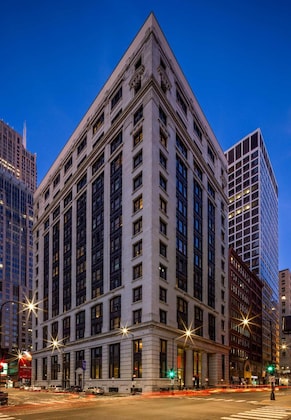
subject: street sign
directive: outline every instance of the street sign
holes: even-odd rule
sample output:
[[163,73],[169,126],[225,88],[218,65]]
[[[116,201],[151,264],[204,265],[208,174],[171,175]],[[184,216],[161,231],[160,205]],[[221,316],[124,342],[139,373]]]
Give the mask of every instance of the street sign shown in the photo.
[[85,372],[86,368],[86,360],[82,360],[82,368]]

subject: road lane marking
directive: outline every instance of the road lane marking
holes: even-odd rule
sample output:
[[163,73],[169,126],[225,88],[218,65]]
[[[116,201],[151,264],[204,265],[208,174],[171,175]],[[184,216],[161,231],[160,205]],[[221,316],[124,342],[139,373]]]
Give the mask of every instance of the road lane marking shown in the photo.
[[221,416],[221,420],[261,420],[259,419],[266,420],[270,419],[279,420],[288,417],[288,413],[285,409],[281,408],[271,407],[261,407],[256,409],[235,414],[233,414],[227,417],[226,416],[222,417]]

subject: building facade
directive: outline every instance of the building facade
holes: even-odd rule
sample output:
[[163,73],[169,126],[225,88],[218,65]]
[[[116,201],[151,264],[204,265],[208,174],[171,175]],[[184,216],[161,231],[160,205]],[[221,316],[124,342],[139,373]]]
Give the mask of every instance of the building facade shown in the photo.
[[36,156],[26,150],[22,136],[2,121],[0,121],[0,233],[1,237],[0,254],[0,281],[1,285],[0,298],[0,312],[1,326],[0,345],[2,361],[9,360],[8,369],[3,375],[8,375],[14,378],[17,374],[17,362],[13,364],[13,355],[23,351],[30,351],[32,342],[31,325],[31,319],[23,309],[23,302],[25,305],[32,296],[33,258],[33,239],[32,235],[33,217],[33,194],[36,188]]
[[290,384],[291,376],[291,318],[291,273],[289,269],[279,270],[279,297],[280,295],[279,316],[280,346],[280,378],[283,384]]
[[263,375],[264,367],[262,363],[262,292],[263,284],[259,279],[242,260],[232,248],[229,249],[229,286],[230,290],[229,299],[229,308],[230,312],[229,327],[230,363],[230,382],[233,384],[258,384],[263,382]]
[[37,182],[36,154],[29,152],[26,147],[26,125],[24,125],[23,135],[21,135],[2,120],[0,120],[0,167],[16,179],[23,181],[29,190],[33,192],[36,190]]
[[279,359],[278,294],[278,207],[278,187],[261,131],[258,129],[251,133],[225,152],[228,163],[229,226],[229,246],[233,248],[242,259],[264,284],[263,291],[263,322],[262,326],[263,336],[263,363],[265,367],[271,362],[278,365]]
[[224,155],[153,14],[151,14],[45,177],[35,193],[35,289],[40,305],[34,328],[33,383],[42,386],[54,384],[90,386],[101,385],[108,391],[130,392],[131,386],[147,391],[170,386],[169,370],[173,370],[175,386],[192,386],[194,376],[196,385],[228,383],[229,361],[228,339],[227,214],[227,164]]

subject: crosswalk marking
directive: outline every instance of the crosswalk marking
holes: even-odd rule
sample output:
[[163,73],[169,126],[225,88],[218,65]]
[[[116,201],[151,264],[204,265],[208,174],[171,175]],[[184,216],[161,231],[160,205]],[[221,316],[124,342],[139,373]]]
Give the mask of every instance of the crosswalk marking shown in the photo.
[[270,420],[268,419],[278,420],[286,418],[289,414],[288,413],[285,409],[281,408],[271,407],[261,407],[259,408],[242,412],[241,413],[233,414],[227,417],[221,417],[221,420]]
[[15,417],[13,417],[0,413],[0,419],[7,420],[17,420],[17,418]]

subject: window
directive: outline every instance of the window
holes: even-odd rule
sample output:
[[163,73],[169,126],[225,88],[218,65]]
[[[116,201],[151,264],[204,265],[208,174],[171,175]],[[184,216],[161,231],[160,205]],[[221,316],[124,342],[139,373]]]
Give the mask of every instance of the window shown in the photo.
[[113,109],[121,99],[122,97],[122,85],[117,91],[111,100],[111,110],[113,110]]
[[194,306],[194,320],[195,334],[200,335],[198,336],[203,336],[203,310],[199,307],[198,306]]
[[167,150],[167,144],[168,140],[167,136],[164,132],[164,131],[160,129],[160,142]]
[[104,153],[102,153],[92,165],[92,175],[93,175],[101,168],[104,163]]
[[133,245],[133,258],[140,256],[142,253],[142,240],[140,240],[134,244]]
[[66,162],[64,166],[64,172],[66,175],[66,173],[72,165],[72,155]]
[[53,212],[53,220],[55,220],[60,214],[60,206],[58,206]]
[[162,339],[160,339],[160,378],[166,378],[167,376],[167,341]]
[[134,191],[140,187],[142,186],[143,181],[142,172],[140,172],[133,180],[133,191]]
[[122,131],[120,131],[112,141],[110,145],[111,151],[112,154],[118,147],[122,142]]
[[211,197],[215,198],[215,190],[213,186],[208,182],[208,192],[211,196]]
[[188,304],[183,298],[179,297],[177,297],[177,320],[178,328],[182,330],[183,330],[186,328],[184,327],[188,325]]
[[167,256],[167,245],[165,244],[161,241],[160,242],[160,246],[159,244],[160,251],[160,255],[161,255],[166,258]]
[[138,324],[140,324],[142,321],[142,309],[138,309],[138,310],[133,311],[133,325]]
[[138,287],[133,289],[133,302],[137,302],[142,300],[142,286],[140,286]]
[[167,169],[167,159],[163,153],[162,154],[161,149],[159,153],[160,158],[160,162],[161,166],[165,169]]
[[100,303],[91,308],[91,335],[94,335],[99,334],[102,332],[103,316],[103,305],[104,304]]
[[77,147],[77,153],[78,155],[86,148],[87,144],[87,137],[85,136],[80,142]]
[[161,309],[159,310],[160,318],[160,323],[165,324],[167,324],[167,312]]
[[215,155],[211,147],[208,145],[208,150],[207,148],[208,155],[212,162],[214,163],[215,159]]
[[121,308],[121,298],[120,296],[116,296],[110,300],[110,330],[114,330],[115,329],[120,328]]
[[133,222],[133,235],[136,235],[142,231],[142,217],[140,217],[140,218]]
[[162,264],[160,264],[159,267],[160,278],[164,279],[162,280],[167,280],[167,267]]
[[53,187],[55,188],[60,182],[60,174],[58,174],[55,178],[53,182]]
[[97,119],[93,126],[93,135],[95,135],[95,134],[104,123],[104,111]]
[[178,104],[179,104],[185,115],[187,115],[187,106],[185,101],[178,89],[176,91],[176,99]]
[[134,125],[136,125],[143,117],[143,106],[142,104],[134,114],[133,121]]
[[52,323],[51,328],[51,336],[53,340],[57,340],[58,334],[58,322],[56,321]]
[[85,311],[82,311],[76,314],[76,340],[83,338],[84,338],[85,334]]
[[117,344],[113,344],[109,345],[109,378],[119,378],[120,376],[120,343],[115,343]]
[[164,198],[160,196],[160,209],[163,213],[167,214],[167,202]]
[[122,113],[122,107],[116,114],[111,121],[111,125],[113,125],[117,120]]
[[160,219],[160,233],[161,233],[166,236],[167,234],[167,224],[164,220]]
[[135,70],[136,70],[141,66],[142,62],[142,61],[141,57],[139,57],[135,64]]
[[187,149],[185,145],[178,134],[176,134],[176,145],[178,149],[187,160]]
[[142,196],[140,196],[134,200],[133,203],[133,211],[134,213],[142,209],[143,207],[143,201]]
[[65,317],[63,320],[63,344],[66,344],[67,341],[70,341],[70,317]]
[[136,265],[133,268],[133,280],[135,280],[141,277],[142,277],[142,263],[140,263]]
[[137,168],[142,162],[143,160],[143,153],[141,149],[133,158],[133,169]]
[[167,289],[164,288],[160,286],[159,291],[159,297],[160,301],[166,303],[167,301]]
[[102,379],[102,347],[91,348],[91,372],[90,377],[93,379]]
[[160,106],[159,108],[159,117],[162,123],[165,125],[167,124],[167,116],[163,109]]
[[142,376],[142,340],[140,339],[133,341],[133,374],[136,376],[134,377],[141,378]]
[[96,140],[93,145],[93,149],[97,146],[103,137],[104,135],[104,131],[102,132],[101,133]]
[[215,341],[216,334],[215,333],[215,316],[211,314],[208,314],[208,327],[209,339]]
[[164,176],[160,173],[159,182],[161,188],[165,191],[167,191],[167,181]]
[[87,183],[87,174],[86,174],[78,181],[77,186],[77,192],[79,192]]
[[143,137],[143,133],[142,128],[138,130],[133,136],[133,145],[134,147],[138,145],[141,141],[142,143]]
[[51,355],[51,379],[53,380],[57,380],[58,378],[58,357],[57,355],[53,355],[52,357]]
[[71,191],[65,196],[64,201],[64,207],[66,207],[72,200],[72,191]]
[[195,132],[200,140],[202,140],[202,132],[198,124],[195,120],[194,118],[193,127]]

